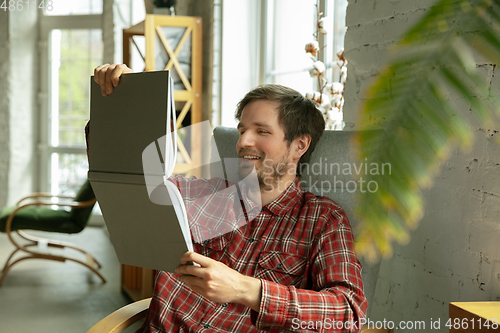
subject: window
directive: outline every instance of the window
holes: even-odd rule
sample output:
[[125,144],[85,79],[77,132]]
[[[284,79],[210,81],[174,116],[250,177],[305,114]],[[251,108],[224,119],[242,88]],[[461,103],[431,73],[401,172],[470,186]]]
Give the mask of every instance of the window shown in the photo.
[[80,15],[96,15],[102,14],[103,9],[103,5],[102,0],[82,0],[78,1],[74,0],[64,1],[51,1],[56,3],[52,6],[51,10],[45,10],[43,15],[52,16]]
[[263,28],[265,32],[266,44],[265,53],[263,57],[265,66],[263,82],[281,84],[289,86],[304,94],[309,91],[317,89],[317,82],[309,76],[309,69],[312,63],[304,51],[305,44],[315,39],[312,35],[316,33],[317,9],[329,20],[328,33],[319,37],[320,49],[320,60],[324,62],[327,68],[326,77],[329,82],[338,81],[338,67],[333,65],[336,58],[336,52],[343,47],[345,31],[345,14],[348,0],[267,0],[266,9],[269,17],[264,23]]
[[314,27],[316,19],[315,0],[269,0],[266,7],[268,19],[264,23],[263,28],[266,34],[262,37],[266,39],[265,54],[262,55],[264,64],[264,77],[261,77],[261,81],[267,83],[274,83],[286,85],[302,93],[305,93],[313,89],[313,81],[310,77],[308,72],[311,62],[304,50],[305,44],[313,39]]
[[348,0],[240,0],[236,3],[229,1],[223,3],[222,28],[220,33],[222,37],[222,51],[221,58],[222,70],[220,86],[221,90],[220,116],[215,114],[213,119],[220,120],[220,124],[226,126],[236,126],[234,119],[234,111],[239,100],[252,88],[261,83],[274,83],[286,85],[297,90],[303,94],[317,89],[317,81],[308,74],[313,63],[305,52],[305,45],[314,39],[317,17],[316,4],[329,20],[328,35],[320,35],[320,58],[326,65],[326,77],[329,83],[339,80],[339,70],[335,64],[337,51],[343,48],[345,29],[345,16]]
[[89,78],[96,66],[102,63],[103,48],[101,24],[102,0],[57,2],[52,11],[45,11],[41,19],[40,43],[41,47],[41,71],[40,79],[41,95],[40,108],[41,106],[39,143],[40,163],[40,188],[56,194],[74,195],[87,177],[88,167],[83,129],[90,116],[90,105]]

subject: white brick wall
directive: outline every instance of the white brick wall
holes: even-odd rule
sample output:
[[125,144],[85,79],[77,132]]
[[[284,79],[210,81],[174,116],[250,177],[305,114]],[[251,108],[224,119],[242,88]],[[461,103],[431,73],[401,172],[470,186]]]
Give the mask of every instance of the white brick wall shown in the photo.
[[10,151],[9,144],[10,140],[9,115],[9,104],[10,99],[9,92],[10,65],[9,42],[9,38],[8,34],[9,28],[9,12],[0,11],[0,60],[0,79],[0,90],[2,93],[2,98],[0,98],[0,207],[3,207],[7,203],[8,189],[8,178],[10,155]]
[[38,133],[36,129],[38,125],[36,121],[39,111],[37,100],[39,55],[37,46],[38,34],[37,11],[18,12],[14,11],[10,15],[10,32],[11,36],[10,45],[11,66],[10,97],[10,132],[11,136],[10,147],[11,156],[9,178],[9,193],[8,202],[13,203],[23,196],[33,192],[35,168],[37,164],[34,148]]
[[[404,246],[396,246],[393,257],[383,261],[370,320],[410,321],[421,320],[426,324],[425,332],[430,330],[430,321],[440,318],[441,328],[435,332],[448,332],[448,328],[444,326],[448,317],[448,303],[454,301],[500,300],[500,160],[499,128],[481,126],[471,121],[471,128],[475,134],[475,141],[470,152],[454,151],[449,160],[442,165],[441,171],[432,188],[424,192],[426,207],[424,218],[412,235],[410,243]],[[363,92],[376,76],[387,59],[388,49],[426,10],[435,1],[431,0],[350,0],[346,20],[348,28],[345,44],[346,56],[349,62],[348,75],[345,94],[346,101],[344,115],[347,130],[356,129],[356,116],[363,98]],[[493,89],[500,90],[500,79],[494,64],[481,64],[481,69]],[[469,110],[465,108],[461,112],[468,115]],[[415,330],[398,330],[398,332],[412,332]]]
[[36,91],[38,84],[37,72],[38,60],[38,54],[36,46],[37,36],[37,14],[34,10],[29,12],[1,11],[0,16],[0,76],[0,90],[2,94],[0,101],[0,208],[7,204],[12,204],[22,196],[30,193],[33,189],[33,173],[35,164],[33,147],[34,127],[33,119],[36,115]]

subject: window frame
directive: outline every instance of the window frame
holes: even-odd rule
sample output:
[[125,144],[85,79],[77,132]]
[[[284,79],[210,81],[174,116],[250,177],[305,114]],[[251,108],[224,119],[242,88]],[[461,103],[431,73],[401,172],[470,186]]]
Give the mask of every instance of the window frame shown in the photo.
[[37,152],[38,157],[37,161],[38,167],[38,187],[45,192],[51,192],[50,185],[51,159],[52,153],[67,154],[86,154],[86,148],[82,145],[66,145],[52,146],[50,140],[50,113],[51,97],[50,93],[52,84],[50,75],[51,71],[49,40],[52,30],[62,29],[63,30],[85,30],[98,29],[102,31],[102,14],[91,14],[89,15],[78,15],[56,16],[40,15],[39,52],[39,62],[40,66],[39,83],[39,93],[38,104],[40,112],[37,121],[38,125],[38,137]]
[[[284,74],[298,73],[307,70],[301,67],[291,71],[279,71],[273,70],[274,54],[274,14],[276,11],[276,0],[260,0],[261,12],[260,30],[261,32],[260,55],[259,82],[261,84],[274,82],[273,77]],[[324,13],[333,12],[334,16],[330,23],[332,24],[329,28],[329,34],[336,34],[337,20],[339,19],[337,14],[338,8],[338,0],[318,0],[318,10]],[[326,59],[326,52],[320,52],[318,60],[322,61],[325,65],[327,71],[332,68],[335,70],[334,62],[337,50],[337,43],[334,35],[333,39],[334,43],[332,53],[332,59]],[[320,50],[325,46],[326,40],[325,35],[319,34],[318,42]],[[334,73],[328,78],[331,83],[338,73]],[[313,89],[317,91],[317,81],[313,79]],[[314,25],[313,31],[317,28]],[[314,37],[311,34],[311,39]]]

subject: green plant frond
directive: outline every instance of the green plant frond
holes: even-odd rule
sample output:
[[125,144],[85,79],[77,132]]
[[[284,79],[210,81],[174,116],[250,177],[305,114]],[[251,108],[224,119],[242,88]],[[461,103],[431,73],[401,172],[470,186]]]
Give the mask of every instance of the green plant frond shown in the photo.
[[387,214],[387,211],[384,215],[384,223],[374,223],[369,221],[375,221],[380,219],[380,216],[377,214],[370,214],[370,212],[365,212],[366,222],[370,222],[364,224],[370,224],[370,229],[362,229],[356,238],[358,240],[363,239],[368,240],[373,240],[379,246],[391,241],[397,239],[404,241],[408,232],[404,227],[401,227],[405,224],[401,221],[400,217],[393,214]]
[[[405,61],[412,61],[411,57],[402,61],[397,61],[395,65],[391,65],[388,69],[383,71],[381,75],[373,85],[371,90],[367,93],[368,99],[364,106],[360,120],[364,128],[370,125],[369,118],[383,119],[387,120],[395,118],[395,114],[400,117],[394,121],[401,123],[402,119],[406,119],[409,112],[414,109],[410,104],[421,95],[420,91],[429,83],[429,77],[435,73],[439,64],[436,60],[431,60],[437,56],[427,54],[428,58],[421,56],[413,59],[413,63]],[[435,53],[441,53],[446,51],[438,52]],[[446,47],[440,46],[446,49]],[[402,68],[401,70],[396,68]]]
[[424,45],[421,47],[414,49],[398,49],[394,56],[391,59],[390,65],[382,69],[378,76],[377,80],[373,83],[367,92],[370,97],[375,90],[378,93],[384,90],[379,89],[386,86],[390,86],[390,82],[387,82],[387,79],[396,80],[400,80],[401,78],[410,79],[414,76],[414,69],[422,67],[421,63],[427,61],[427,57],[435,50],[435,45]]
[[446,21],[451,17],[451,13],[453,13],[457,1],[449,0],[442,0],[437,2],[434,6],[430,8],[425,16],[407,32],[400,42],[400,44],[407,44],[421,42],[424,37],[428,38],[431,34],[432,35],[436,34],[436,30],[440,31],[439,28],[439,22]]
[[500,4],[497,2],[493,2],[491,6],[491,8],[488,13],[497,25],[500,25]]
[[379,198],[384,206],[388,211],[397,212],[402,220],[402,227],[413,225],[416,221],[413,219],[417,216],[416,214],[422,207],[421,197],[419,199],[420,191],[418,188],[412,191],[407,181],[408,179],[394,176],[394,178],[389,180],[387,186],[387,193],[383,197]]
[[433,146],[434,152],[438,152],[456,132],[454,126],[450,126],[450,116],[447,111],[448,108],[429,100],[432,96],[427,99],[421,101],[421,107],[418,111],[422,121],[422,127],[430,132],[429,135],[433,135],[431,145]]
[[[460,26],[467,20],[473,21],[475,15],[482,15],[491,4],[489,0],[480,1],[468,0],[441,0],[431,7],[423,18],[407,32],[401,40],[399,45],[419,44],[428,42],[430,40],[442,39],[451,32],[461,32]],[[473,22],[467,22],[467,25],[473,25]]]
[[[428,169],[434,161],[430,163],[424,163],[426,162],[422,155],[426,153],[417,147],[418,140],[415,140],[419,134],[413,133],[417,134],[411,138],[406,139],[404,148],[402,145],[393,145],[393,151],[392,149],[393,156],[392,160],[394,161],[393,170],[399,172],[398,176],[403,178],[407,181],[407,185],[410,189],[418,189],[426,184],[428,185],[430,180],[430,176],[428,173]],[[426,155],[430,155],[429,151]]]
[[394,75],[399,75],[413,72],[413,67],[418,67],[423,63],[427,62],[429,55],[431,55],[435,52],[437,48],[442,47],[438,41],[430,40],[428,42],[419,46],[418,48],[414,47],[410,47],[407,45],[397,45],[397,47],[393,49],[392,53],[389,59],[389,66],[383,70],[390,69]]
[[392,250],[391,243],[384,239],[379,240],[375,240],[373,236],[374,233],[369,230],[365,230],[357,236],[355,242],[355,247],[357,255],[363,257],[369,262],[376,263],[380,258],[381,254],[390,257],[392,254]]
[[488,28],[497,33],[500,31],[500,17],[499,13],[494,8],[499,6],[495,4],[491,4],[486,10],[478,10],[477,13],[483,25],[483,27],[487,26]]
[[401,225],[401,230],[406,230],[406,227],[414,228],[420,217],[423,209],[423,204],[421,196],[418,190],[414,191],[409,190],[404,180],[393,177],[388,185],[388,197],[394,200],[395,205],[391,207],[387,207],[389,211],[397,212],[402,222]]
[[[396,148],[390,148],[389,143],[377,145],[369,146],[363,151],[361,156],[374,160],[377,156],[378,165],[386,164],[391,166],[391,173],[408,180],[406,185],[410,191],[417,190],[421,187],[427,187],[431,185],[432,176],[436,173],[438,164],[441,157],[445,156],[443,147],[447,143],[444,138],[439,135],[439,131],[432,130],[431,128],[411,130],[402,128],[401,131],[407,131],[404,138],[393,137],[390,133],[388,137],[390,141],[404,140],[406,146],[403,148],[397,145],[392,145]],[[391,151],[380,154],[380,147],[385,147]],[[376,180],[375,177],[369,179]]]
[[499,18],[498,4],[494,4],[491,0],[441,0],[436,3],[427,13],[422,20],[410,29],[401,40],[399,44],[400,46],[421,44],[426,43],[432,40],[442,40],[447,38],[446,35],[452,34],[460,34],[465,32],[462,27],[466,26],[473,30],[479,23],[479,19],[486,20],[488,25],[496,27],[500,21]]
[[467,1],[461,1],[460,5],[461,9],[464,13],[467,13],[471,11],[472,9],[472,8],[471,4]]
[[369,175],[363,178],[368,182],[375,181],[378,185],[378,191],[364,195],[358,194],[363,196],[363,202],[360,206],[361,217],[365,218],[367,214],[374,214],[377,218],[373,221],[381,221],[379,225],[383,228],[385,216],[388,211],[398,210],[402,218],[402,225],[397,229],[405,230],[404,224],[412,225],[415,221],[416,217],[420,216],[420,212],[422,207],[422,201],[418,194],[419,190],[417,184],[409,184],[408,180],[412,179],[403,174],[408,171],[406,164],[405,166],[398,163],[399,159],[393,157],[391,169],[392,169],[391,175],[377,176]]
[[408,229],[404,228],[405,222],[400,215],[391,210],[390,210],[387,216],[388,225],[392,227],[378,230],[381,237],[383,237],[387,240],[394,240],[400,243],[406,242],[408,238]]
[[415,86],[421,85],[420,74],[418,76],[393,78],[388,78],[383,81],[377,82],[379,88],[383,92],[374,91],[369,100],[367,101],[361,114],[360,121],[363,128],[371,126],[368,119],[373,118],[380,120],[384,120],[386,123],[395,121],[403,122],[406,118],[405,113],[412,109],[411,104],[417,97],[418,90],[415,90]]
[[[368,224],[363,225],[361,229],[369,228],[374,229],[380,228],[381,231],[385,225],[385,219],[387,216],[387,211],[392,210],[397,206],[399,198],[395,198],[390,191],[390,185],[388,179],[383,186],[380,186],[379,190],[373,193],[369,193],[373,196],[365,196],[358,192],[358,196],[362,196],[367,199],[363,205],[358,205],[356,208],[356,214],[363,219],[373,221]],[[392,227],[390,228],[402,228],[401,225]],[[384,203],[378,205],[375,203]]]
[[[491,90],[486,78],[477,71],[477,68],[469,72],[465,71],[465,70],[461,72],[459,71],[465,68],[461,67],[457,68],[459,69],[455,69],[455,76],[460,76],[460,80],[463,84],[465,88],[469,91],[469,95],[479,100],[479,102],[484,104],[484,108],[489,109],[493,108],[493,105],[489,102],[490,97],[499,98],[498,92]],[[478,114],[478,117],[486,120],[490,116],[488,111],[487,114]]]
[[[464,72],[468,74],[475,74],[476,63],[474,57],[466,39],[462,37],[455,37],[450,44],[450,46],[454,52],[450,52],[449,56],[454,63],[459,67],[463,68]],[[451,65],[448,61],[446,64],[442,64],[442,66]]]
[[[451,88],[455,89],[458,94],[467,100],[472,106],[471,110],[477,114],[482,121],[485,121],[490,113],[488,106],[485,102],[486,100],[479,99],[463,82],[463,81],[458,78],[454,72],[447,68],[443,67],[441,70],[442,76],[447,82]],[[489,94],[488,90],[482,93],[486,95]]]
[[[500,50],[500,40],[498,36],[500,33],[500,4],[496,3],[490,6],[487,10],[483,10],[480,8],[475,11],[476,16],[475,19],[477,27],[477,31],[472,35],[467,36],[468,42],[475,47],[480,46],[479,48],[475,49],[494,63],[498,63],[500,58],[499,54]],[[477,43],[478,39],[483,41],[481,43]]]
[[411,154],[414,159],[415,163],[420,162],[419,174],[414,175],[417,180],[418,188],[427,188],[431,186],[433,177],[437,174],[439,164],[447,154],[449,151],[449,138],[443,137],[439,134],[439,130],[430,125],[426,128],[422,128],[419,130],[414,132],[414,137],[408,146],[409,150],[408,154]]
[[[419,151],[422,145],[426,149],[419,155],[423,156],[438,152],[446,140],[442,137],[437,136],[433,133],[439,133],[439,128],[444,128],[449,136],[454,134],[453,128],[449,127],[450,118],[454,115],[447,115],[445,111],[438,112],[434,109],[421,104],[425,99],[408,97],[407,104],[407,108],[404,112],[395,109],[391,111],[396,112],[404,119],[393,119],[389,122],[387,122],[386,131],[387,138],[383,141],[377,142],[377,147],[373,147],[374,143],[367,143],[368,140],[373,139],[372,135],[369,137],[361,137],[360,140],[366,142],[365,147],[370,147],[369,151],[363,149],[362,158],[367,157],[371,153],[376,154],[380,151],[381,147],[386,147],[393,142],[405,142],[407,148],[413,152]],[[439,124],[438,131],[430,131],[437,125],[432,122],[437,119]],[[372,159],[373,155],[368,158]]]
[[[361,241],[359,238],[361,237],[356,237],[355,244],[355,250],[358,255],[359,256],[363,256],[367,262],[374,264],[375,263],[379,260],[379,255],[377,250],[378,246],[372,242],[368,241],[370,240],[365,241]],[[367,234],[370,234],[369,230]],[[363,238],[366,239],[366,237]]]
[[474,36],[467,37],[468,43],[472,45],[474,49],[493,63],[498,63],[500,56],[500,41],[498,37],[490,31],[486,30],[482,30]]
[[472,140],[472,134],[468,126],[466,121],[456,110],[441,92],[437,83],[428,84],[429,92],[425,101],[432,109],[439,111],[434,114],[439,117],[449,124],[447,127],[445,123],[438,127],[444,135],[447,136],[447,143],[449,138],[453,137],[458,140],[461,146],[466,147]]
[[491,35],[492,40],[494,44],[498,44],[498,39],[497,35],[500,31],[500,18],[496,16],[495,12],[489,9],[489,10],[481,14],[479,14],[475,17],[475,21],[477,32],[483,34]]
[[406,89],[407,85],[403,85],[400,83],[408,80],[393,76],[392,71],[390,72],[382,73],[381,77],[374,84],[372,90],[367,92],[367,101],[365,105],[365,110],[369,109],[373,114],[376,109],[379,117],[392,114],[391,110],[387,110],[387,106],[395,105],[393,98],[401,96],[400,90],[402,86]]

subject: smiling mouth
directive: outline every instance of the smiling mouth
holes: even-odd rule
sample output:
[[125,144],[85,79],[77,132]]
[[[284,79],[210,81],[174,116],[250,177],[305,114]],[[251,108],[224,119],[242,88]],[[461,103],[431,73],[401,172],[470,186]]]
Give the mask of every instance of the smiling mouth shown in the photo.
[[251,161],[255,161],[263,159],[263,156],[264,154],[257,151],[253,151],[248,149],[243,149],[239,151],[238,156],[240,158],[244,160]]
[[248,160],[260,160],[261,158],[257,156],[249,155],[243,155],[241,158]]

